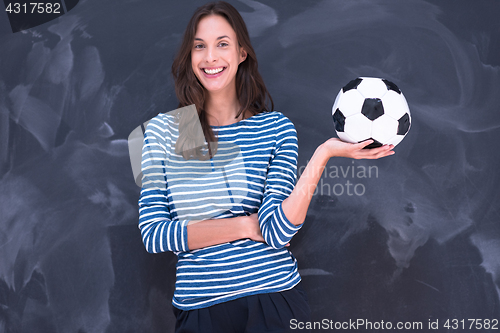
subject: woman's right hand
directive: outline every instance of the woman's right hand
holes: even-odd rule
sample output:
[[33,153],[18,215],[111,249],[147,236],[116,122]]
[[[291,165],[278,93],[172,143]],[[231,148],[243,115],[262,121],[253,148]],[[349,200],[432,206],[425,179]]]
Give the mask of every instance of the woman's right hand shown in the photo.
[[[265,244],[265,241],[261,232],[258,217],[258,213],[253,213],[253,214],[246,216],[242,216],[242,220],[241,221],[243,226],[244,234],[244,238],[248,238],[254,241],[260,242],[264,242]],[[287,247],[291,245],[288,243],[285,245]]]

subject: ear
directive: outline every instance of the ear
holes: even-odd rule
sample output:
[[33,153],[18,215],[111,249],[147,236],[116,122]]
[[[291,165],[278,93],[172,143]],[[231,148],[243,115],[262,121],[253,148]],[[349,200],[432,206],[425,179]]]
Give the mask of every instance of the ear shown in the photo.
[[246,50],[242,47],[240,49],[240,62],[238,63],[242,63],[245,59],[246,61],[247,55],[247,54]]

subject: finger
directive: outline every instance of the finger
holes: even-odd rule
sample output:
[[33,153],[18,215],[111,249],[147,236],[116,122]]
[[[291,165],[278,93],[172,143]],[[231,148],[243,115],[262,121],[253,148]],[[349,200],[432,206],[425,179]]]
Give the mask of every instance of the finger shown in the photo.
[[358,152],[358,154],[357,158],[364,159],[377,159],[382,157],[389,156],[394,154],[394,152],[392,149],[395,147],[392,145],[385,145],[380,147],[367,150],[366,149]]
[[370,149],[369,151],[376,153],[381,152],[379,151],[383,151],[392,150],[394,147],[395,146],[391,144],[389,145],[386,144],[376,148]]
[[356,148],[362,149],[374,142],[374,140],[370,139],[363,141],[354,145],[358,146]]
[[381,153],[377,155],[375,156],[377,157],[373,157],[376,159],[388,156],[394,155],[396,153],[393,151],[386,151],[388,152]]
[[284,246],[287,247],[291,246],[290,245],[290,243],[288,243]]
[[389,147],[383,147],[386,149],[380,151],[376,153],[374,158],[380,158],[393,155],[396,153],[392,150],[395,147],[392,145],[387,146]]

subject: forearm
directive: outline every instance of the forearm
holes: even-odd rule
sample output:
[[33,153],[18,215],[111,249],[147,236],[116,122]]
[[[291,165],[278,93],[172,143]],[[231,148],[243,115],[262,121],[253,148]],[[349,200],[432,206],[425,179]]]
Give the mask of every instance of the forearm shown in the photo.
[[298,181],[294,189],[288,198],[285,199],[282,204],[283,211],[290,222],[295,225],[299,225],[304,222],[313,194],[315,191],[320,178],[330,157],[321,144],[316,150]]
[[189,249],[192,250],[214,245],[241,239],[246,237],[242,223],[242,217],[232,217],[234,218],[213,219],[198,221],[190,221],[187,226],[188,242]]

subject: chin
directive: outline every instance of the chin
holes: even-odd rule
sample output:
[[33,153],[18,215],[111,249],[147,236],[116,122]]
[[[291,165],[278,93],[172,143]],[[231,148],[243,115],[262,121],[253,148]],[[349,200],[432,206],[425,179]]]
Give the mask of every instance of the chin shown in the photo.
[[204,85],[205,89],[209,92],[218,92],[222,91],[228,87],[226,86],[216,86],[218,87]]

